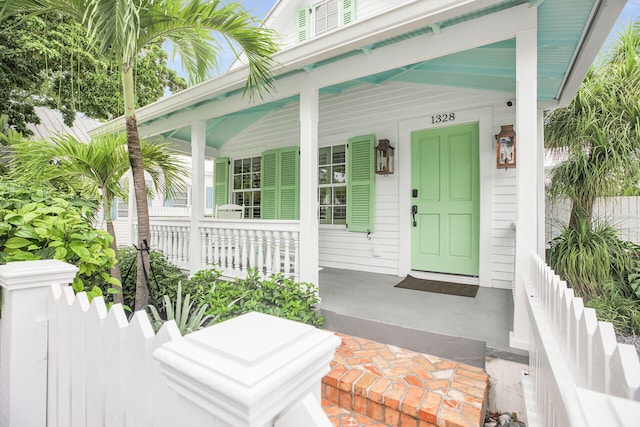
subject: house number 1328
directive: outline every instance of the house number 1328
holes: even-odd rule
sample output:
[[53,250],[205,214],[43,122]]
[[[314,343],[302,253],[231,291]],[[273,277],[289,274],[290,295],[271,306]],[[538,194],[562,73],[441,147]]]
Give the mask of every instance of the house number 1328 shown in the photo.
[[455,113],[446,113],[444,114],[440,114],[431,116],[431,124],[435,124],[449,122],[455,121]]

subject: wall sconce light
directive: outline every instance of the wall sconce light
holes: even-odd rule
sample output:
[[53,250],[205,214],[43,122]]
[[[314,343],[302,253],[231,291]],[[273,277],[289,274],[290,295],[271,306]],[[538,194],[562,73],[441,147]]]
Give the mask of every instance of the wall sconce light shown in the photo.
[[374,148],[375,152],[375,170],[376,174],[384,175],[386,176],[394,173],[394,152],[395,148],[391,146],[388,139],[382,139],[378,141],[378,145]]
[[516,168],[516,134],[513,129],[513,125],[503,125],[499,134],[495,136],[496,140],[496,168]]

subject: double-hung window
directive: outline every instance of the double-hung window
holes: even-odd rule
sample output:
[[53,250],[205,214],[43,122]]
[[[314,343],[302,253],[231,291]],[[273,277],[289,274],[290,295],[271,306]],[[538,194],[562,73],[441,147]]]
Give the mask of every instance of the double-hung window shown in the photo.
[[346,146],[344,144],[328,147],[320,148],[319,153],[319,165],[318,174],[319,220],[320,224],[346,224],[347,216],[347,193],[346,170]]
[[260,218],[261,184],[261,157],[253,157],[251,158],[237,159],[233,161],[232,180],[233,184],[232,193],[232,203],[239,205],[244,206],[245,210],[244,218]]
[[333,29],[338,27],[338,20],[339,11],[338,0],[325,0],[313,6],[312,13],[314,35],[317,36],[325,33]]

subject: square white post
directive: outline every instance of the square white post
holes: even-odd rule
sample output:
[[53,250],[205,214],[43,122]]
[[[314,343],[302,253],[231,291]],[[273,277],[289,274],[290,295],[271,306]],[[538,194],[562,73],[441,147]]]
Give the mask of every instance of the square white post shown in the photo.
[[539,140],[538,135],[537,74],[537,14],[531,13],[528,21],[522,23],[524,29],[516,34],[516,91],[517,175],[517,206],[515,278],[514,324],[510,339],[510,347],[528,350],[529,336],[529,323],[526,306],[525,280],[530,280],[534,278],[533,264],[530,253],[538,249],[538,233],[537,229],[538,203],[538,169],[537,165]]
[[319,109],[319,91],[315,89],[309,89],[300,93],[300,186],[299,190],[300,208],[300,281],[319,285],[318,260],[319,256],[318,205],[317,199],[318,183],[318,133]]
[[202,427],[211,425],[240,427],[285,426],[296,425],[310,427],[331,425],[320,407],[319,395],[321,378],[329,372],[331,359],[341,341],[335,334],[293,321],[253,312],[224,322],[185,336],[183,340],[167,343],[153,353],[160,362],[162,371],[168,377],[168,385],[176,391],[181,398],[176,407],[181,416],[181,424],[193,427]]
[[2,308],[0,326],[0,425],[16,427],[43,426],[47,425],[47,356],[48,342],[47,311],[47,296],[51,285],[71,283],[77,271],[77,267],[55,260],[12,262],[0,267],[0,285],[2,289]]
[[202,262],[201,257],[201,247],[202,241],[198,224],[204,217],[205,154],[206,136],[206,121],[199,121],[192,124],[191,129],[191,181],[192,185],[191,190],[191,221],[190,226],[189,263],[190,273],[194,274],[201,269]]

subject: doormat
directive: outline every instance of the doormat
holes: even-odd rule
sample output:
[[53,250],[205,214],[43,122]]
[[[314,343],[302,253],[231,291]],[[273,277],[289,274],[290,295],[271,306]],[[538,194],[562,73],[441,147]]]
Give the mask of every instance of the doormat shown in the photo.
[[419,279],[407,274],[406,278],[394,286],[398,288],[410,289],[437,293],[462,296],[475,298],[479,287],[478,285],[468,285],[456,283],[436,281],[434,280]]

